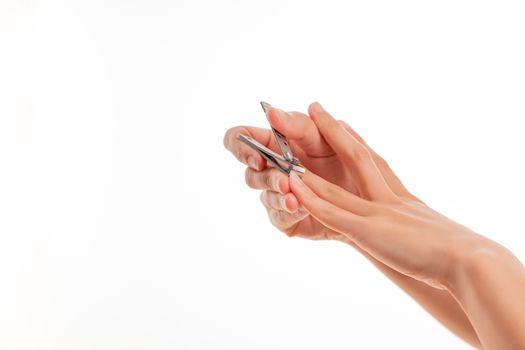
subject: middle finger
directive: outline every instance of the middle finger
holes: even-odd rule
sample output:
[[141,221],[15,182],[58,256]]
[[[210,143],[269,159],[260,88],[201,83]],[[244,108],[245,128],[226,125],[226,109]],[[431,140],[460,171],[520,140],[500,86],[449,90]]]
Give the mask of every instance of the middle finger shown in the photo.
[[262,191],[260,199],[264,206],[268,208],[285,211],[290,213],[294,213],[299,207],[299,204],[295,196],[291,193],[281,194],[277,192],[266,190]]
[[289,184],[288,177],[275,168],[271,167],[261,171],[257,171],[250,168],[246,168],[245,178],[247,185],[255,189],[269,190],[277,192],[284,194],[289,192],[290,188]]

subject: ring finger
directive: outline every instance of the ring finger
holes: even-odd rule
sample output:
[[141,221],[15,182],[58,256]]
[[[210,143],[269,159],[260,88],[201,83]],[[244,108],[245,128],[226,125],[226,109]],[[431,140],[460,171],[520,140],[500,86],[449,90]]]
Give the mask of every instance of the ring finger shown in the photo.
[[264,190],[261,194],[260,199],[264,206],[272,209],[285,211],[289,213],[295,213],[299,207],[299,204],[295,196],[291,193],[281,194],[277,192],[268,190]]
[[289,186],[288,178],[278,170],[275,168],[271,167],[261,171],[256,171],[250,168],[246,168],[245,179],[248,186],[255,189],[269,190],[282,193],[286,193],[290,191]]

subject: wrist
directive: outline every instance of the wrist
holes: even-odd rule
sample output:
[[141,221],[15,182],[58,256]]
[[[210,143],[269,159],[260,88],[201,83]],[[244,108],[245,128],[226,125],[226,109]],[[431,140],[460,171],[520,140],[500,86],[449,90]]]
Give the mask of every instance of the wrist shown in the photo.
[[473,234],[472,236],[465,239],[455,245],[452,250],[451,267],[445,284],[447,288],[456,298],[460,298],[463,289],[466,284],[476,283],[476,278],[490,270],[492,266],[503,264],[509,264],[519,263],[515,256],[506,248],[487,238],[477,234]]

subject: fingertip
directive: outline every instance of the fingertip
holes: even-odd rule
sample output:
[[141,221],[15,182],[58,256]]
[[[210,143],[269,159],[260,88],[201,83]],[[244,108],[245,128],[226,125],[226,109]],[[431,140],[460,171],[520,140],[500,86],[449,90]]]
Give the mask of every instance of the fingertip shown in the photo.
[[293,194],[301,194],[304,189],[304,184],[297,174],[296,175],[293,171],[290,175],[290,188]]
[[316,184],[317,183],[325,181],[324,179],[319,177],[319,176],[312,172],[308,171],[302,176],[301,181],[307,186],[311,186]]
[[265,166],[265,162],[263,158],[257,154],[253,154],[255,155],[249,155],[246,159],[246,165],[250,168],[254,170],[259,171],[264,170]]
[[266,169],[266,160],[264,158],[257,154],[256,157],[256,161],[257,169],[258,171],[262,171],[262,170]]
[[308,111],[309,116],[312,118],[315,116],[314,108],[314,104],[318,102],[314,102],[310,103],[310,104],[307,109]]
[[315,101],[309,105],[308,110],[310,117],[314,117],[318,115],[320,112],[324,112],[324,109],[319,102]]
[[290,192],[290,186],[288,177],[283,175],[280,175],[278,182],[278,188],[280,193],[283,194]]
[[285,204],[286,210],[290,212],[291,213],[293,213],[298,210],[299,207],[299,203],[297,199],[294,194],[290,193],[289,193],[285,195]]
[[258,166],[257,161],[255,156],[248,156],[247,159],[247,164],[251,169],[258,170]]
[[245,172],[245,182],[248,186],[252,188],[252,184],[251,186],[252,180],[251,182],[254,172],[256,171],[249,167],[246,167]]
[[279,112],[276,108],[272,107],[269,107],[266,114],[268,121],[272,127],[273,127],[279,130],[282,130],[283,125],[281,117]]

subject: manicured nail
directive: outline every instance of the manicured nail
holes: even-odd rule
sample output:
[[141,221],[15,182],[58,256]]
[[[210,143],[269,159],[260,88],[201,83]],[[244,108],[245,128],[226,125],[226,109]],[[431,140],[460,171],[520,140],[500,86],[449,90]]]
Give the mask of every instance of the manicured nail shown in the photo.
[[298,187],[303,187],[304,185],[303,181],[302,181],[296,173],[292,172],[291,172],[290,176],[290,180]]
[[319,102],[315,102],[312,107],[313,107],[313,111],[317,113],[323,112],[325,111],[321,104]]
[[282,196],[279,196],[281,208],[287,211],[288,211],[287,205],[286,204],[286,200],[284,195],[280,195]]
[[247,160],[248,166],[253,169],[255,170],[259,170],[258,169],[257,161],[254,156],[249,156]]
[[275,109],[277,113],[278,118],[281,122],[285,122],[287,120],[288,116],[283,110],[275,108]]
[[280,185],[281,183],[281,176],[280,174],[276,176],[273,176],[271,181],[272,181],[273,188],[279,189],[278,190],[278,192],[282,194],[283,194],[283,191]]

